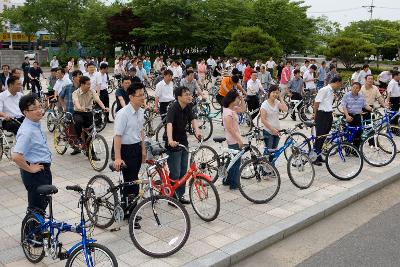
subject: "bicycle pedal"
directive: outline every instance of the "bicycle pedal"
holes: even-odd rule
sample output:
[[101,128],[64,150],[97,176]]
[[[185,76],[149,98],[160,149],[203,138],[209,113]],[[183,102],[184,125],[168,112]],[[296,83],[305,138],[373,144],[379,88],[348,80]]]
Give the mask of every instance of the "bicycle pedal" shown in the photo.
[[58,258],[61,260],[65,260],[68,259],[69,255],[66,251],[65,252],[61,252],[58,254]]

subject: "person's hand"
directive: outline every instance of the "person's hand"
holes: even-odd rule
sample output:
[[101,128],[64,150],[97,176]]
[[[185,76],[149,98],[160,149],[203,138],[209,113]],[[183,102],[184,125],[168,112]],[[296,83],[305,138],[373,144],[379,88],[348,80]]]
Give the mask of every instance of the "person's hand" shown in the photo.
[[244,143],[240,140],[238,143],[239,147],[242,148],[244,147]]
[[142,163],[144,163],[145,162],[147,158],[147,154],[146,151],[142,151]]
[[118,171],[120,171],[122,165],[125,164],[123,160],[119,158],[120,159],[115,159],[114,163],[113,164],[114,168]]
[[177,147],[179,143],[180,142],[177,142],[173,140],[169,141],[168,142],[169,146],[173,147]]
[[279,136],[279,131],[275,128],[274,127],[271,131],[271,134],[277,136]]
[[315,114],[313,114],[315,113],[311,114],[311,119],[314,120],[315,120]]
[[105,112],[109,112],[109,108],[104,108],[103,111]]
[[349,116],[346,116],[346,121],[348,122],[352,122],[353,121],[353,117]]
[[4,118],[3,116],[4,120],[8,121],[11,120],[11,117],[10,117],[6,115]]
[[293,94],[290,92],[288,92],[288,96],[291,98]]
[[43,170],[44,168],[44,166],[39,164],[32,164],[30,165],[29,166],[29,172],[32,173],[36,173]]
[[196,132],[195,134],[196,138],[200,141],[202,138],[202,133],[200,132]]

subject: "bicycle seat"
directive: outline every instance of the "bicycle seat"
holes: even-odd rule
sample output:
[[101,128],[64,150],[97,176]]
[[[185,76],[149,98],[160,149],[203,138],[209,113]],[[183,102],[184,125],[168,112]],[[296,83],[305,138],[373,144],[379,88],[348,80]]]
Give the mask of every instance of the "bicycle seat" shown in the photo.
[[213,141],[219,143],[221,143],[225,141],[227,139],[224,137],[213,137]]
[[315,122],[313,121],[304,121],[304,125],[307,127],[314,127],[315,126]]
[[58,191],[57,187],[56,187],[53,185],[42,185],[38,187],[36,191],[41,195],[47,195],[56,194]]

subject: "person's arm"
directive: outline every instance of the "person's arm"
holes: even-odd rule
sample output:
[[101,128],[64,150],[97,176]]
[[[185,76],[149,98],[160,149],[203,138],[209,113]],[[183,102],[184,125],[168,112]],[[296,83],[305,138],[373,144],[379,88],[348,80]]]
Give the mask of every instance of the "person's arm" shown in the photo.
[[243,96],[240,96],[240,106],[235,106],[234,109],[235,111],[240,113],[245,112],[246,112],[247,108],[246,106],[246,102],[244,101]]
[[97,74],[96,76],[97,76],[95,80],[96,82],[96,87],[95,89],[98,96],[100,95],[101,85],[101,79],[102,81],[101,75]]
[[102,101],[100,99],[98,95],[97,94],[93,94],[93,97],[96,103],[106,112],[108,112],[108,108],[106,108]]
[[146,161],[147,157],[146,147],[145,142],[145,136],[143,128],[141,131],[141,137],[142,141],[141,139],[142,155],[142,163],[144,163]]
[[44,169],[43,165],[37,164],[30,164],[29,166],[26,160],[22,154],[18,153],[13,153],[12,155],[12,159],[18,166],[20,168],[30,173],[36,173]]
[[122,164],[124,164],[124,162],[121,158],[121,135],[115,135],[114,138],[114,155],[115,153],[114,167],[119,171],[121,167]]
[[247,95],[246,91],[244,90],[242,86],[238,83],[237,85],[238,89],[242,92],[243,95]]
[[260,118],[262,123],[265,127],[271,131],[272,135],[279,135],[279,131],[270,124],[267,119],[267,115],[266,111],[262,108],[260,110]]
[[226,118],[225,116],[224,124],[225,130],[229,132],[235,139],[238,142],[239,146],[239,147],[243,147],[243,142],[240,133],[234,129],[233,124],[233,119],[231,116],[227,116]]
[[126,105],[124,98],[121,96],[119,96],[117,97],[119,102],[120,102],[121,107],[125,107]]
[[174,147],[176,147],[179,143],[173,140],[173,128],[172,123],[167,123],[167,132],[168,142],[169,146]]
[[385,102],[382,96],[377,88],[376,87],[376,91],[377,99],[378,101],[381,106],[387,108],[388,106]]

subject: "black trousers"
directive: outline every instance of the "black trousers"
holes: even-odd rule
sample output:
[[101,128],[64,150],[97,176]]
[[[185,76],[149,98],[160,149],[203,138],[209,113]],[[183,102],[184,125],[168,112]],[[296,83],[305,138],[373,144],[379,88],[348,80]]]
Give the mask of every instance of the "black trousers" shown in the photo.
[[[21,124],[18,123],[12,120],[8,121],[3,121],[2,125],[3,129],[9,132],[11,132],[15,135],[16,135]],[[15,118],[21,123],[22,123],[25,117],[19,117],[21,118]]]
[[28,91],[29,89],[30,91],[30,83],[28,74],[24,74],[23,89],[25,88],[25,84]]
[[[300,93],[295,92],[291,92],[292,96],[291,97],[292,100],[302,100],[303,98]],[[301,107],[302,107],[303,103],[299,103],[301,104],[297,107],[298,114]],[[293,109],[293,114],[292,112],[291,116],[295,116],[295,112]]]
[[[135,144],[129,144],[131,145],[123,144],[121,146],[121,158],[125,163],[127,167],[121,170],[124,178],[124,182],[128,182],[132,181],[137,180],[141,165],[142,161],[142,150],[141,143],[137,143]],[[130,195],[136,196],[139,192],[139,185],[133,185],[131,186],[125,186],[122,191],[122,195],[124,200]]]
[[160,107],[159,111],[160,111],[161,118],[163,121],[166,116],[168,106],[172,101],[168,102],[160,102]]
[[[391,111],[398,112],[400,107],[400,97],[390,97],[391,109]],[[391,123],[395,125],[398,125],[399,117],[400,116],[397,116],[392,119]]]
[[90,112],[80,112],[74,111],[74,113],[75,131],[76,133],[78,138],[81,138],[82,130],[82,128],[88,128],[92,125],[93,121],[92,113]]
[[35,79],[31,79],[31,85],[32,85],[31,89],[32,93],[36,93],[39,97],[40,96],[41,90],[41,88],[39,84],[40,83],[39,81]]
[[224,98],[225,97],[219,94],[217,94],[216,96],[217,102],[222,106],[220,107],[224,106],[222,104],[222,102]]
[[[101,100],[105,107],[109,108],[109,95],[106,89],[102,89],[104,90],[100,90],[100,100]],[[107,111],[106,116],[107,120],[109,120],[109,114]]]
[[[355,127],[359,127],[362,125],[362,121],[361,114],[349,114],[353,119],[352,121],[347,124],[350,126]],[[357,131],[353,137],[353,144],[358,148],[360,147],[361,141],[362,130],[361,129]]]
[[[315,117],[316,129],[316,136],[317,138],[314,145],[314,149],[315,149],[317,153],[321,153],[324,141],[325,141],[326,137],[319,137],[329,133],[331,129],[333,120],[332,113],[332,112],[317,111],[316,118]],[[318,160],[322,160],[322,158],[320,154],[317,159]]]
[[24,170],[20,170],[23,183],[28,193],[28,209],[37,208],[42,210],[46,210],[48,204],[45,196],[41,196],[36,192],[37,188],[41,185],[48,185],[52,184],[52,174],[50,168],[50,164],[44,164],[44,169],[36,173],[30,173]]
[[[260,106],[259,99],[257,95],[253,95],[255,96],[247,96],[247,101],[248,109],[250,112],[259,108]],[[257,116],[257,112],[256,112],[251,115],[252,119],[253,119]]]

